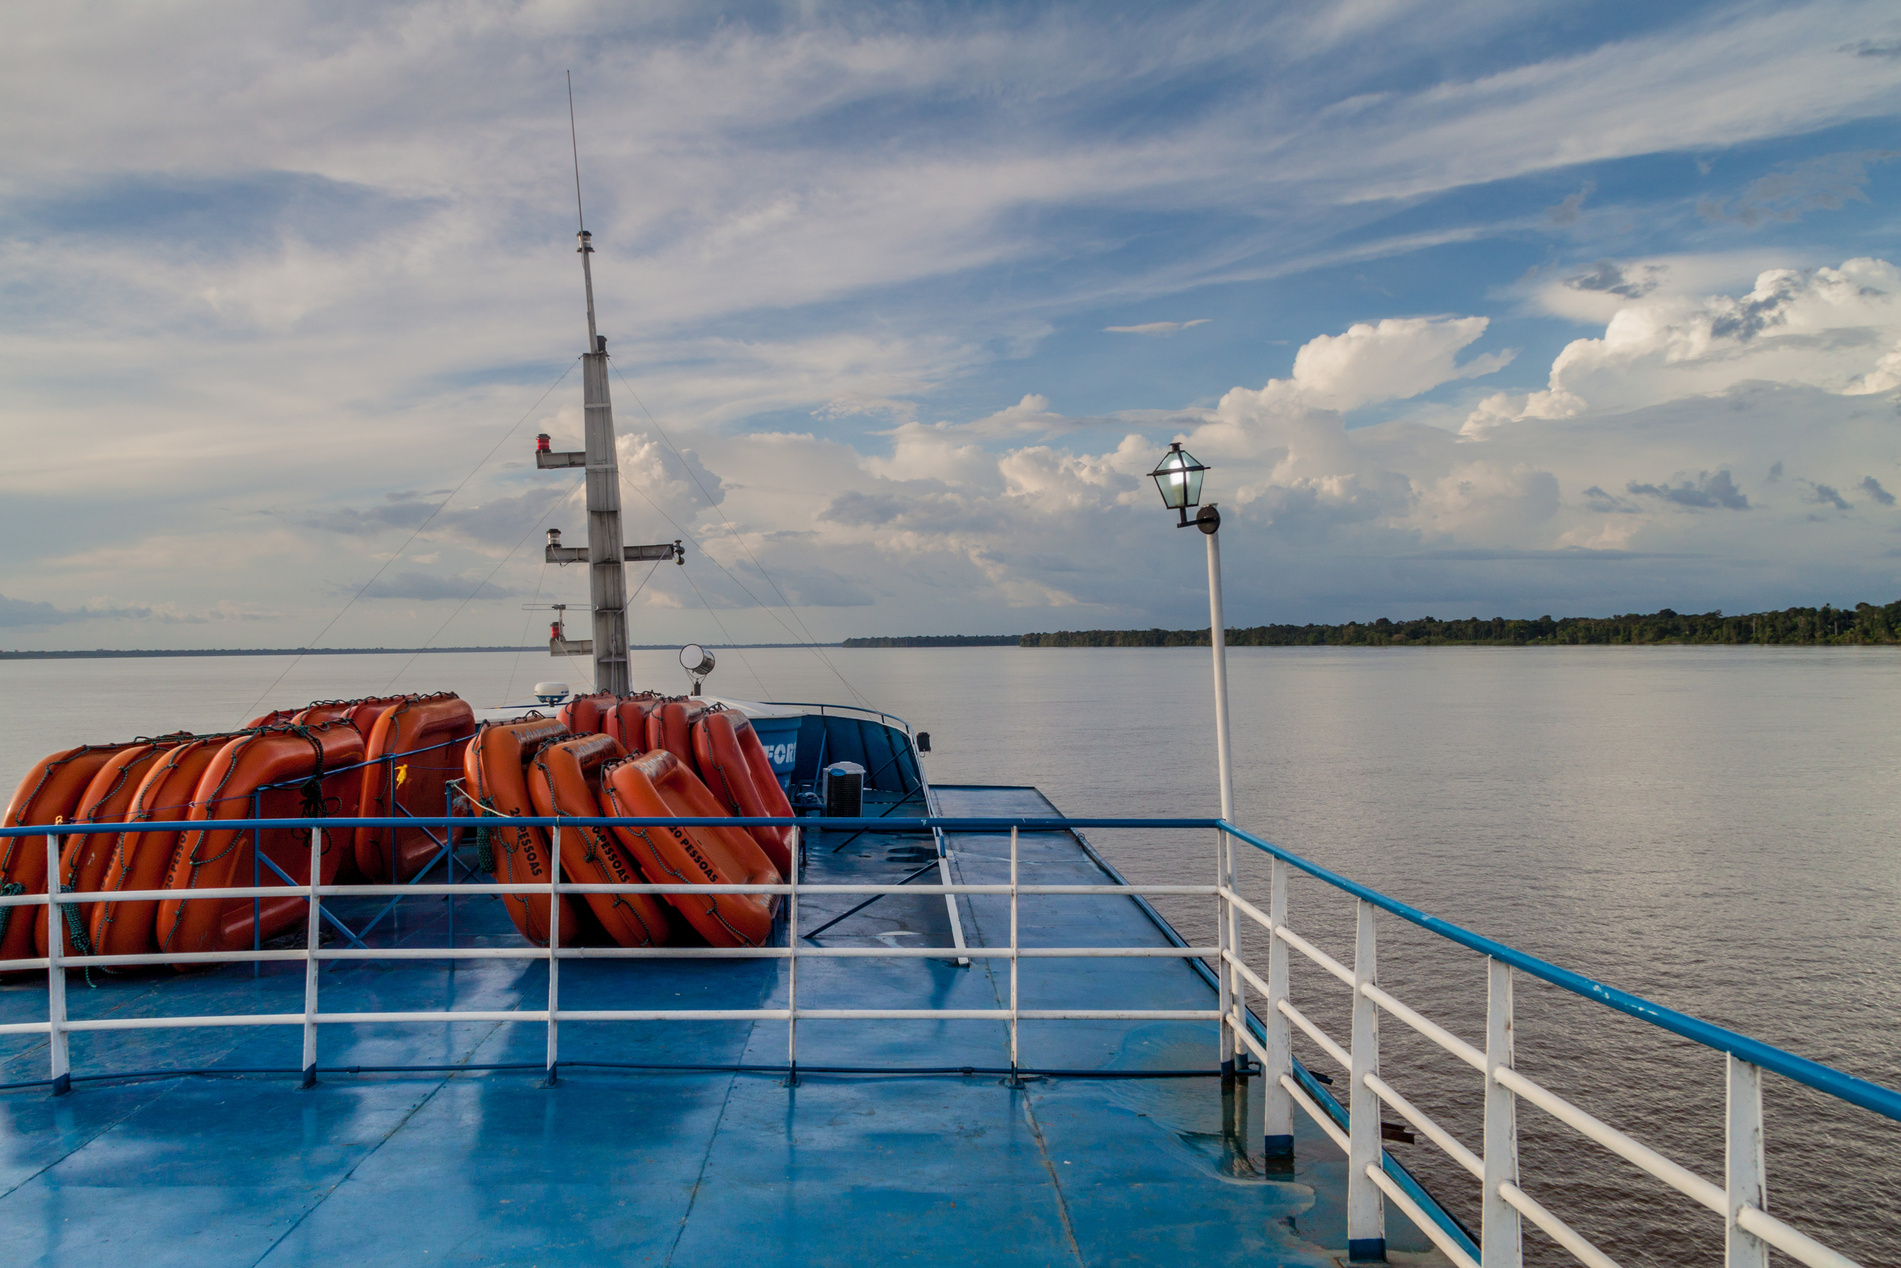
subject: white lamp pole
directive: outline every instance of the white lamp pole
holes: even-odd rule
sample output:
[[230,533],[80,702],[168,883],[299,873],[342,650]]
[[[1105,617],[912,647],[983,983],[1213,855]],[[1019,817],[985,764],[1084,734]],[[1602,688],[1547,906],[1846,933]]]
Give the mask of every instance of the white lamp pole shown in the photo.
[[[1225,628],[1217,515],[1203,529],[1206,536],[1211,618],[1211,638],[1215,695],[1216,738],[1221,817],[1231,823],[1234,817],[1227,682]],[[1215,512],[1212,504],[1203,513]]]
[[1167,508],[1178,510],[1178,527],[1196,526],[1206,535],[1207,545],[1215,703],[1217,756],[1221,817],[1232,822],[1233,806],[1225,642],[1225,629],[1218,536],[1220,517],[1215,504],[1201,506],[1194,518],[1189,517],[1188,509],[1200,506],[1203,478],[1207,468],[1175,442],[1150,475],[1156,482]]
[[[1225,631],[1218,536],[1221,518],[1215,505],[1202,506],[1191,520],[1187,508],[1199,506],[1205,468],[1176,442],[1151,474],[1168,508],[1178,510],[1178,527],[1196,526],[1205,534],[1207,543],[1212,650],[1215,693],[1216,742],[1221,818],[1232,823],[1233,804],[1225,649]],[[1238,946],[1239,931],[1233,904],[1224,895],[1217,906],[1217,941],[1220,953],[1216,967],[1221,1022],[1219,1051],[1224,1099],[1234,1098],[1236,1042],[1232,1028],[1244,1024],[1246,1010],[1243,979],[1226,961],[1230,949]],[[1232,891],[1236,884],[1234,850],[1226,830],[1217,833],[1217,881],[1224,891]],[[1240,1108],[1238,1128],[1245,1130],[1245,1102],[1235,1102]]]

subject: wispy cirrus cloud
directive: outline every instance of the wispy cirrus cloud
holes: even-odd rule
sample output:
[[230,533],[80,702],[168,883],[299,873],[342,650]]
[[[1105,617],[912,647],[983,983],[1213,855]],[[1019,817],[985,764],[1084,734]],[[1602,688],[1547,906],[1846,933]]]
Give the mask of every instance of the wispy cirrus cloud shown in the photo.
[[1104,333],[1118,333],[1157,336],[1171,335],[1180,331],[1208,323],[1212,319],[1201,318],[1182,322],[1159,321],[1134,325],[1111,326],[1104,327]]

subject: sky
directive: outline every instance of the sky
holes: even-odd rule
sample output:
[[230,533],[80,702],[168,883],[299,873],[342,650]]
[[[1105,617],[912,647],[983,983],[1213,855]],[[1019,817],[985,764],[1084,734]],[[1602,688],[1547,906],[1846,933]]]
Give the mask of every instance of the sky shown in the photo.
[[1524,5],[1398,0],[1289,5],[362,3],[72,3],[0,14],[0,648],[504,645],[542,638],[549,602],[586,603],[586,570],[541,562],[544,529],[584,542],[585,512],[569,474],[534,469],[534,435],[579,448],[585,319],[576,244],[575,151],[620,440],[627,541],[686,541],[687,565],[629,566],[634,641],[716,643],[1206,624],[1204,542],[1177,529],[1145,474],[1175,439],[1210,467],[1205,498],[1219,503],[1228,624],[1759,609],[1901,598],[1901,10],[1890,3]]

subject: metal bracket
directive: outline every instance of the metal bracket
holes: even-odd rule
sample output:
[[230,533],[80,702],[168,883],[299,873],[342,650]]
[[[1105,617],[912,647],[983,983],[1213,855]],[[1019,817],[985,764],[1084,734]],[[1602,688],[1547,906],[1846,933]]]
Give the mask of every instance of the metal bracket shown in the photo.
[[[680,541],[671,543],[623,546],[623,561],[628,562],[661,561],[671,560],[684,564],[684,550]],[[588,547],[559,546],[550,544],[544,548],[545,562],[561,564],[590,562],[590,551]]]
[[586,465],[586,451],[571,451],[555,452],[541,450],[536,452],[536,464],[539,469],[582,467]]

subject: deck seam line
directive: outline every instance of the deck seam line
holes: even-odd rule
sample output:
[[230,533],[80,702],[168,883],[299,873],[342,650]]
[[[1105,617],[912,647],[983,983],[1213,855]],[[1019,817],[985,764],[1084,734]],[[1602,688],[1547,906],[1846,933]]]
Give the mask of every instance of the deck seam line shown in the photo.
[[1077,1264],[1086,1266],[1086,1261],[1080,1249],[1060,1179],[1048,1151],[1046,1140],[1034,1112],[1031,1091],[1027,1088],[1022,1091],[1024,1115],[1036,1141],[1040,1158],[1049,1174],[1058,1215],[1068,1244]]
[[[710,1156],[718,1140],[723,1121],[739,1078],[738,1071],[729,1075],[728,1086],[719,1111],[708,1137],[705,1151],[691,1191],[687,1208],[680,1219],[674,1237],[662,1262],[662,1268],[669,1268],[690,1221],[710,1160]],[[739,1048],[742,1059],[759,1024],[755,1021],[750,1024],[747,1039]],[[787,1088],[788,1095],[796,1095],[795,1089]]]
[[[740,1072],[735,1070],[729,1075],[728,1084],[719,1112],[708,1135],[706,1148],[692,1188],[687,1207],[680,1219],[673,1239],[662,1262],[662,1268],[669,1268],[690,1221],[710,1160],[710,1156],[718,1141],[725,1115],[730,1105],[732,1094],[738,1083]],[[784,971],[782,964],[776,964],[770,988],[763,986],[755,1000],[755,1006],[762,1006],[778,983]],[[742,1063],[760,1024],[756,1020],[748,1023],[746,1039],[738,1045],[738,1056]],[[790,1086],[787,1090],[789,1096],[797,1094]],[[787,934],[789,939],[793,931],[788,924]]]
[[[277,1250],[289,1236],[293,1233],[339,1189],[353,1177],[356,1170],[368,1161],[434,1099],[460,1072],[449,1072],[380,1139],[368,1150],[314,1202],[299,1215],[282,1234],[253,1261],[249,1268],[257,1268]],[[491,1025],[490,1031],[471,1047],[461,1065],[467,1065],[473,1058],[499,1031],[504,1023],[496,1022]]]
[[[1024,1115],[1037,1145],[1039,1157],[1050,1177],[1057,1213],[1068,1245],[1077,1265],[1086,1265],[1074,1229],[1059,1176],[1049,1155],[1046,1140],[1034,1113],[1031,1090],[1026,1086],[1019,1092],[1013,1091],[1011,1095],[1021,1095]],[[996,961],[985,959],[984,970],[991,983],[994,998],[1001,1004],[1001,987],[995,969]],[[977,913],[977,904],[969,904],[973,932],[979,936],[976,945],[987,947],[991,945],[985,937]],[[960,884],[969,883],[962,865],[962,854],[955,851],[950,863]],[[954,835],[946,833],[947,839],[955,839]]]

